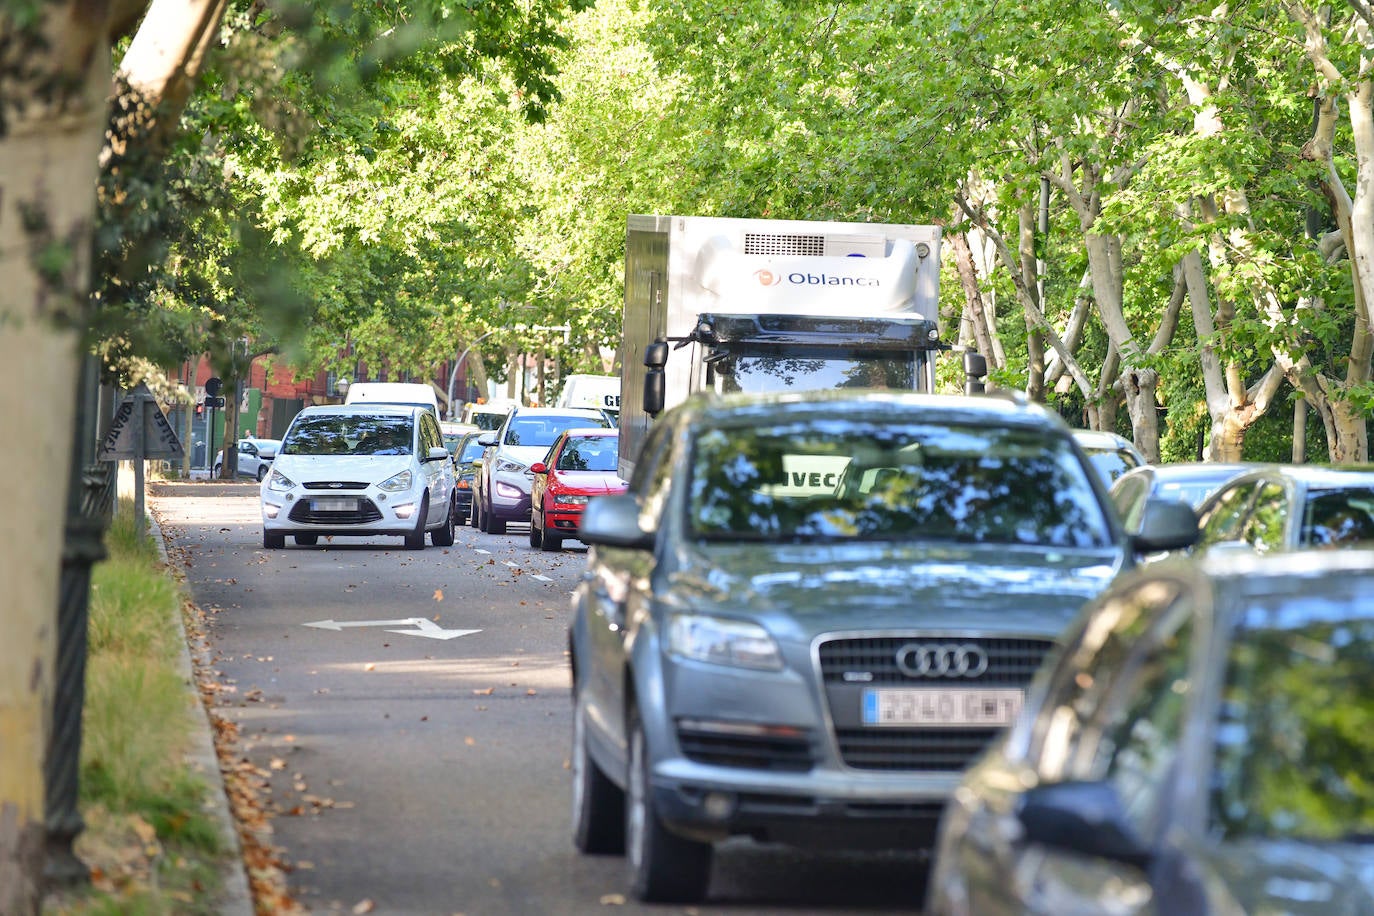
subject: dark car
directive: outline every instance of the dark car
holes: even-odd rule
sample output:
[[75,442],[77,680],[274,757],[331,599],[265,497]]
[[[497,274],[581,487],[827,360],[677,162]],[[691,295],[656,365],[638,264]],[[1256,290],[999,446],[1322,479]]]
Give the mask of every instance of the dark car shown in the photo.
[[484,449],[478,440],[484,431],[479,429],[459,436],[451,448],[455,469],[455,510],[458,521],[470,520],[472,502],[473,484]]
[[1148,499],[1172,499],[1185,502],[1196,509],[1207,497],[1236,476],[1256,467],[1252,464],[1208,462],[1181,462],[1172,464],[1142,465],[1125,472],[1111,485],[1110,495],[1128,531],[1138,530]]
[[597,496],[625,492],[626,484],[617,473],[618,434],[614,429],[588,428],[569,430],[560,435],[544,460],[531,466],[534,477],[531,490],[531,515],[530,546],[552,552],[560,550],[564,538],[576,538],[583,513],[588,501]]
[[1182,546],[1196,536],[1196,519],[1186,505],[1159,502],[1136,539],[1122,531],[1101,484],[1057,414],[1011,399],[849,391],[785,395],[697,395],[655,420],[641,449],[628,493],[592,499],[583,516],[580,539],[590,545],[588,570],[574,595],[571,653],[574,684],[573,795],[575,844],[584,852],[627,852],[632,893],[645,900],[693,900],[704,894],[714,842],[734,836],[828,848],[928,848],[941,809],[964,767],[1018,714],[1026,683],[1078,609],[1142,552]]
[[1374,546],[1374,467],[1331,467],[1307,465],[1274,465],[1255,469],[1233,479],[1199,506],[1200,530],[1197,551],[1229,546],[1247,548],[1263,553],[1304,548],[1341,548],[1359,545]]
[[1374,751],[1374,552],[1304,552],[1261,557],[1238,552],[1165,560],[1123,577],[1089,606],[1067,638],[1056,663],[1036,676],[1022,718],[964,777],[943,820],[925,911],[933,916],[1000,916],[1122,913],[1197,916],[1209,914],[1374,914],[1374,784],[1369,777]]

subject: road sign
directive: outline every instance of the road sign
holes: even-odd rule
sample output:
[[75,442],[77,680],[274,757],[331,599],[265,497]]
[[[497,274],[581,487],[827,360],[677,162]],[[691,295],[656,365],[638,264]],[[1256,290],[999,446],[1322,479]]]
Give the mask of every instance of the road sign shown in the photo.
[[97,454],[100,460],[179,459],[185,454],[179,438],[146,385],[141,384],[124,397]]
[[[482,631],[470,629],[444,629],[429,619],[416,617],[390,620],[356,621],[335,621],[331,619],[302,624],[309,627],[337,631],[347,628],[366,627],[386,627],[388,632],[404,635],[420,636],[433,639],[446,640],[477,633]],[[413,627],[416,629],[393,629],[396,627]]]

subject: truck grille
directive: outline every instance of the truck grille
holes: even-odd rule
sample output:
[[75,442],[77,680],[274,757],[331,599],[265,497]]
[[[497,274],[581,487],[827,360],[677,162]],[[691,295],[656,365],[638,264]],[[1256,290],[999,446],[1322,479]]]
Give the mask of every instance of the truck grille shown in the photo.
[[[868,770],[909,771],[962,771],[1001,731],[997,728],[908,728],[863,726],[861,711],[863,692],[868,687],[1025,687],[1054,644],[1051,640],[907,634],[833,639],[818,646],[821,677],[841,758],[847,766]],[[913,642],[978,647],[987,660],[986,670],[976,677],[907,674],[898,667],[898,652]]]

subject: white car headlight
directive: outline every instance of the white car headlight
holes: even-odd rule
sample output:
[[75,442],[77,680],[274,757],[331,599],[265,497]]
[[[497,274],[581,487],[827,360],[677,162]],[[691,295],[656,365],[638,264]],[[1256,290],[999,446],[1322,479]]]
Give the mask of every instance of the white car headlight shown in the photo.
[[514,473],[520,473],[527,470],[527,465],[507,459],[500,459],[495,466],[495,470],[499,472]]
[[671,618],[668,630],[668,646],[670,651],[687,658],[717,664],[768,670],[781,670],[783,664],[778,645],[762,626],[744,621],[700,615],[678,614]]
[[389,492],[402,492],[410,490],[413,484],[414,476],[411,470],[407,469],[398,473],[377,485],[379,489]]
[[557,505],[586,505],[589,498],[587,495],[558,494],[554,496],[554,503]]
[[275,492],[283,492],[291,490],[296,484],[279,471],[274,468],[271,472],[268,478],[268,489]]

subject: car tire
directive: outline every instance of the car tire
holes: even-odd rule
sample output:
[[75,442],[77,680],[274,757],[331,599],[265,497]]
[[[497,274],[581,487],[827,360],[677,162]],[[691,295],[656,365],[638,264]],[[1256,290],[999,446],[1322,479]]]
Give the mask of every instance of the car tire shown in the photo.
[[213,467],[211,475],[212,479],[219,479],[221,476],[222,468],[222,464],[218,464]]
[[482,502],[478,501],[475,507],[475,511],[479,509],[477,516],[477,528],[483,533],[487,533],[489,524],[489,513]]
[[413,550],[422,550],[425,546],[426,528],[425,524],[428,513],[428,494],[426,493],[421,502],[417,515],[415,530],[405,535],[405,548]]
[[490,534],[503,535],[506,533],[506,521],[495,517],[494,508],[489,504],[484,511],[484,519],[486,523],[485,531]]
[[267,465],[260,465],[257,470],[256,475],[256,479],[258,482],[262,482],[268,474],[269,468]]
[[543,534],[532,516],[531,519],[529,537],[529,544],[531,548],[537,549],[542,546],[543,538]]
[[563,538],[561,535],[552,533],[545,531],[541,539],[541,550],[548,552],[559,552],[562,548]]
[[294,538],[295,543],[300,546],[313,546],[317,545],[319,537],[317,534],[296,534]]
[[278,533],[269,532],[264,528],[263,535],[263,545],[264,549],[281,549],[285,547],[285,535]]
[[649,758],[645,734],[637,715],[632,711],[630,726],[629,758],[625,813],[626,850],[631,891],[636,898],[644,902],[689,903],[699,902],[704,898],[708,883],[713,849],[711,844],[685,839],[667,830],[660,820],[654,806],[649,784]]
[[433,545],[437,547],[448,547],[453,545],[455,541],[455,522],[456,508],[455,501],[451,498],[449,502],[449,508],[443,525],[439,528],[432,531],[430,535]]
[[574,696],[573,737],[570,762],[572,781],[572,819],[574,846],[584,854],[623,854],[625,850],[625,794],[605,774],[587,752],[585,704],[580,690]]

